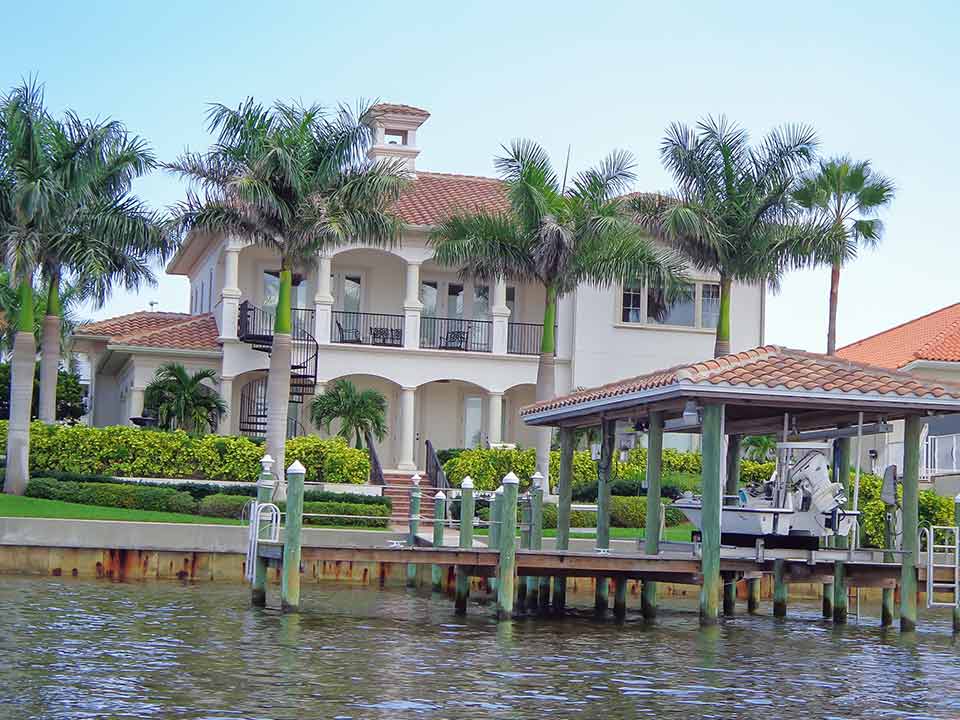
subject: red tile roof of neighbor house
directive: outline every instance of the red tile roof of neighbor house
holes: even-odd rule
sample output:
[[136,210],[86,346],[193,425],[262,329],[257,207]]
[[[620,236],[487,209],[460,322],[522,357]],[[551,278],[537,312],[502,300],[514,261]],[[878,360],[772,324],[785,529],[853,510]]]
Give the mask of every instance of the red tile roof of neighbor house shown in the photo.
[[415,179],[399,199],[395,207],[396,212],[405,223],[416,225],[434,225],[444,221],[456,212],[483,210],[492,212],[507,211],[509,207],[504,184],[499,180],[485,177],[426,172],[418,171]]
[[960,399],[960,388],[916,377],[909,373],[877,367],[829,356],[771,345],[696,363],[678,366],[580,391],[523,408],[520,414],[526,416],[538,412],[665,387],[716,386],[785,390],[833,392],[847,394],[881,395],[902,397]]
[[75,335],[82,337],[109,337],[110,344],[127,346],[195,350],[216,350],[220,348],[218,327],[212,313],[194,315],[179,313],[138,311],[134,313],[82,325],[76,329]]
[[838,349],[836,354],[841,358],[893,369],[901,368],[916,360],[947,361],[960,362],[960,302],[930,313]]

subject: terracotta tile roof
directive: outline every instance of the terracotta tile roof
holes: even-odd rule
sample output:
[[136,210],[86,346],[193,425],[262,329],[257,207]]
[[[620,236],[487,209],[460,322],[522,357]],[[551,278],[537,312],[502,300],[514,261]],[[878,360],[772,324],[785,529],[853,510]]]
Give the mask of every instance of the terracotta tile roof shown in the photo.
[[425,119],[429,117],[430,113],[423,109],[408,105],[403,104],[385,103],[378,103],[369,109],[370,112],[376,114],[382,114],[386,113],[406,115],[417,117],[421,117]]
[[456,211],[468,211],[484,210],[496,212],[510,209],[503,183],[497,179],[475,176],[424,172],[418,171],[415,179],[397,202],[395,210],[404,222],[415,225],[434,225],[443,221]]
[[668,387],[714,386],[828,392],[902,397],[960,399],[960,388],[923,379],[906,372],[887,369],[813,353],[770,345],[697,363],[677,366],[534,404],[521,410],[521,415],[625,395],[646,390]]
[[221,347],[218,338],[219,334],[215,318],[211,313],[196,315],[177,313],[142,311],[79,326],[74,333],[78,336],[108,336],[110,344],[141,347],[199,350],[217,350]]
[[847,359],[893,369],[900,368],[915,360],[960,361],[960,302],[933,312],[838,349],[837,356]]

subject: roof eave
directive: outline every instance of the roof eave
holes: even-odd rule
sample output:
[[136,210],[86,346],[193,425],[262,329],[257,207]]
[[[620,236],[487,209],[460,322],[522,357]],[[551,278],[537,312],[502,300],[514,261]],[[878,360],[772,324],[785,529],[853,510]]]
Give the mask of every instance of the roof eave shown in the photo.
[[144,346],[125,344],[114,344],[112,343],[107,346],[108,351],[156,355],[172,355],[180,357],[213,358],[221,358],[223,354],[222,349],[214,350],[207,350],[151,346]]

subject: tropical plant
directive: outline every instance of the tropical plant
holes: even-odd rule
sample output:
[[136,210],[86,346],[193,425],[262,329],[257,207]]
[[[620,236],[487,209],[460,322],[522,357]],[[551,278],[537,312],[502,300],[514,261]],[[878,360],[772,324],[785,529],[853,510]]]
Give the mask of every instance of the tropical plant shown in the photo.
[[[361,120],[371,110],[362,106],[356,114],[342,106],[332,115],[315,105],[308,107],[279,103],[268,109],[250,98],[235,109],[218,104],[212,105],[208,114],[209,130],[218,134],[217,143],[205,154],[188,153],[166,167],[193,183],[187,197],[174,211],[180,232],[199,231],[233,235],[269,248],[279,257],[280,283],[275,313],[267,394],[266,450],[282,469],[289,398],[292,316],[290,311],[293,269],[312,266],[322,248],[346,244],[388,245],[397,241],[402,225],[390,209],[407,181],[400,161],[371,162],[365,155],[374,138],[371,128]],[[194,186],[203,190],[202,197],[194,192]]]
[[323,393],[315,398],[311,407],[311,416],[314,424],[325,429],[329,434],[333,420],[340,424],[337,434],[347,440],[355,439],[355,447],[361,450],[364,446],[363,440],[372,436],[381,442],[387,433],[386,419],[387,401],[383,394],[373,389],[359,390],[351,381],[344,379],[337,379]]
[[[639,280],[673,294],[682,291],[682,262],[670,251],[657,247],[626,214],[623,196],[635,178],[633,158],[626,152],[615,151],[597,166],[579,173],[569,185],[558,177],[544,149],[530,140],[515,141],[495,163],[506,187],[509,209],[501,212],[457,212],[437,227],[430,237],[437,263],[458,268],[462,276],[487,281],[510,279],[535,283],[544,289],[545,301],[536,393],[538,401],[555,396],[555,325],[558,299],[584,283],[605,287],[617,282]],[[550,427],[537,431],[537,470],[549,478]]]
[[193,436],[215,431],[219,421],[227,409],[227,404],[214,389],[205,383],[217,381],[216,373],[209,368],[190,373],[181,363],[171,362],[163,365],[156,371],[154,380],[144,389],[144,410],[156,414],[159,427],[166,430],[182,429]]
[[[70,351],[73,331],[82,321],[78,315],[78,310],[85,301],[81,288],[71,282],[64,281],[61,285],[59,293],[60,303],[60,343],[61,367],[68,369],[72,366],[72,355]],[[16,289],[10,286],[9,275],[5,270],[0,270],[0,354],[5,359],[11,355],[17,330],[17,326],[8,322],[8,318],[16,319],[19,314],[20,296]],[[39,287],[33,288],[34,337],[39,348],[43,327],[42,318],[44,318],[49,294],[42,278]]]
[[[58,374],[57,401],[56,420],[61,421],[74,422],[80,419],[87,411],[84,399],[86,394],[78,376],[72,372],[61,369]],[[10,396],[10,365],[6,363],[0,363],[0,420],[8,420],[10,412],[9,400]],[[32,398],[32,417],[36,418],[36,410],[39,406],[39,371],[35,374]]]
[[777,441],[775,435],[753,435],[742,438],[741,447],[744,457],[749,460],[762,463],[770,461],[775,458]]
[[891,203],[895,193],[894,182],[875,172],[868,161],[853,161],[848,156],[819,161],[819,166],[805,176],[793,195],[797,203],[831,228],[832,232],[823,236],[811,250],[815,263],[831,266],[827,344],[827,353],[833,355],[836,350],[838,296],[841,268],[856,258],[860,246],[874,248],[882,239],[883,223],[876,216],[877,212]]
[[785,269],[806,262],[806,249],[825,233],[822,224],[805,217],[792,198],[795,179],[811,163],[817,143],[813,129],[802,125],[788,125],[770,132],[759,146],[751,146],[747,131],[723,117],[709,117],[692,128],[682,124],[671,124],[662,142],[660,154],[663,164],[674,177],[677,186],[674,194],[638,194],[630,202],[641,227],[680,251],[699,270],[716,273],[720,280],[720,304],[714,353],[716,357],[730,352],[731,282],[766,283],[775,289]]

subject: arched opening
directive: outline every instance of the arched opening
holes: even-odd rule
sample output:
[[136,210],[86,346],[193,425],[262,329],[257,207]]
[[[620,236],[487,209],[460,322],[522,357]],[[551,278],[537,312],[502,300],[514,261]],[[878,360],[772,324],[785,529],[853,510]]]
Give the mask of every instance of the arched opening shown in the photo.
[[[317,395],[321,394],[331,387],[337,380],[345,380],[350,382],[360,391],[370,390],[380,393],[385,398],[387,406],[385,415],[386,433],[382,440],[374,437],[374,447],[382,467],[386,469],[395,469],[399,463],[400,429],[400,406],[399,397],[400,387],[395,383],[383,377],[364,374],[353,374],[328,380],[317,386]],[[339,433],[341,426],[335,419],[330,426],[329,432],[323,427],[317,427],[310,423],[314,432],[324,437]],[[308,419],[312,416],[308,404],[305,408],[305,415]],[[347,440],[351,446],[355,445],[357,439],[352,436]]]
[[484,387],[466,381],[449,379],[440,379],[420,385],[416,390],[415,437],[416,447],[415,456],[417,467],[425,468],[426,456],[426,443],[428,439],[436,451],[453,448],[488,446],[491,435],[491,417],[495,418],[496,408],[491,415],[490,394]]

